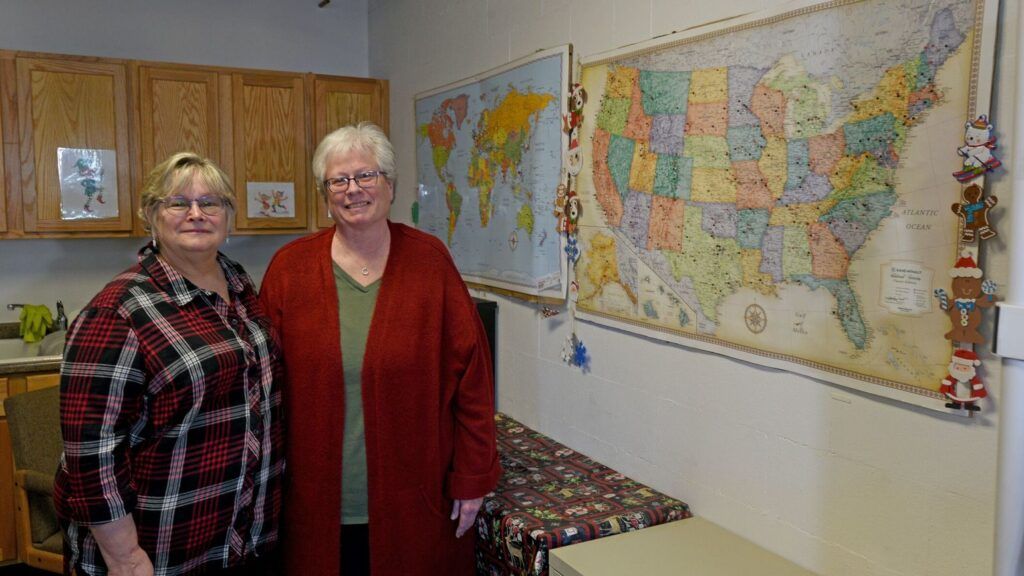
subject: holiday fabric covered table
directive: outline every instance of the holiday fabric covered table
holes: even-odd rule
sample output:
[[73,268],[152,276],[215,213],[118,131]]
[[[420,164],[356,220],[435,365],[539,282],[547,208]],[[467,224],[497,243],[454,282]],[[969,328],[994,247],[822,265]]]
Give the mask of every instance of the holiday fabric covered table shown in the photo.
[[500,413],[496,415],[498,447],[504,474],[496,490],[486,497],[477,522],[479,537],[477,548],[478,574],[492,576],[546,576],[548,572],[547,551],[554,548],[691,517],[688,505],[636,482]]

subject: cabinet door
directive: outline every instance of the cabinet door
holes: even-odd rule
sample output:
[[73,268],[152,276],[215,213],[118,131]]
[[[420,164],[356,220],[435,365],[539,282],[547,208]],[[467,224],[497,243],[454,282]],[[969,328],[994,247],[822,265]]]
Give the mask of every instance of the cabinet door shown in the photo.
[[[2,137],[2,142],[0,142],[0,233],[7,232],[7,199],[13,188],[7,180],[7,174],[5,168],[5,159],[9,155],[8,146],[7,131],[10,127],[10,122],[5,113],[9,108],[0,102],[0,137]],[[0,101],[6,96],[8,88],[7,80],[0,71]],[[4,64],[0,59],[0,67]]]
[[14,560],[17,554],[14,510],[13,463],[8,426],[3,409],[2,399],[8,396],[8,379],[0,376],[0,562]]
[[275,75],[235,73],[232,78],[232,111],[235,183],[237,200],[236,229],[246,231],[285,229],[305,229],[308,223],[307,206],[309,171],[306,149],[306,113],[304,83],[301,75]]
[[129,232],[132,223],[126,70],[124,64],[111,61],[87,61],[33,58],[17,58],[19,126],[21,138],[22,178],[22,205],[25,232]]
[[141,173],[140,183],[152,168],[177,152],[192,152],[212,160],[220,165],[220,153],[218,91],[218,74],[211,71],[176,69],[151,66],[139,66],[139,72]]
[[44,373],[42,374],[32,374],[26,376],[26,392],[29,392],[60,385],[60,373]]
[[[386,80],[314,76],[314,127],[313,150],[327,134],[340,127],[364,121],[371,121],[382,127],[387,134],[389,129],[388,100],[388,85]],[[318,228],[330,227],[334,224],[329,217],[325,201],[316,189],[316,183],[312,182],[312,195],[316,208],[314,218]]]

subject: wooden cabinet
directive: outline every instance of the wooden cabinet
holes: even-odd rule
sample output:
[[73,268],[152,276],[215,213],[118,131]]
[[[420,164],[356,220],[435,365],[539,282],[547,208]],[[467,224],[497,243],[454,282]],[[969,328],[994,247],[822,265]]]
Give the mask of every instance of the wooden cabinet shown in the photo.
[[299,75],[234,73],[232,77],[232,110],[235,186],[237,197],[236,229],[253,231],[281,229],[306,229],[308,225],[307,204],[309,163],[307,159],[306,102],[303,77]]
[[14,395],[59,384],[59,372],[14,374],[0,377],[0,562],[17,559],[17,536],[15,526],[14,480],[13,478],[14,468],[8,424],[2,408],[2,400],[9,395]]
[[[100,61],[23,57],[16,58],[18,91],[17,95],[21,160],[21,198],[24,232],[130,232],[132,225],[131,178],[128,133],[128,94],[126,68],[123,62],[107,60]],[[87,152],[96,154],[103,159],[102,168],[84,160]],[[80,156],[78,169],[74,161],[60,165],[59,152],[62,148],[66,158]],[[61,168],[65,174],[62,192]]]
[[[218,72],[200,68],[136,63],[132,66],[130,79],[138,94],[137,106],[134,106],[134,125],[139,128],[133,132],[135,178],[134,195],[139,194],[147,176],[154,167],[175,153],[189,151],[211,159],[223,167],[221,160],[222,144],[222,129]],[[134,224],[135,235],[145,235],[142,222],[136,218]]]
[[[328,134],[339,127],[364,121],[371,121],[382,127],[387,134],[389,130],[388,98],[388,82],[383,80],[314,75],[313,80],[313,90],[314,130],[310,156],[322,139]],[[316,182],[311,182],[311,195],[315,208],[313,216],[316,227],[323,228],[333,225],[326,209],[325,201],[316,189]]]
[[[0,153],[0,238],[146,235],[137,217],[138,195],[148,172],[172,154],[189,150],[217,162],[231,178],[237,196],[234,232],[241,234],[295,233],[332,225],[311,175],[310,162],[315,145],[328,133],[340,126],[369,119],[388,130],[388,84],[384,80],[21,52],[0,50],[0,131],[4,141]],[[102,177],[91,175],[89,166],[76,168],[75,160],[90,155],[107,159]]]
[[211,159],[220,165],[221,160],[218,74],[214,71],[195,69],[185,69],[152,65],[138,65],[137,70],[139,93],[139,149],[141,156],[140,182],[153,167],[175,153],[189,151]]
[[[15,188],[9,180],[12,173],[6,168],[5,164],[8,160],[12,161],[17,158],[15,124],[11,121],[14,110],[13,55],[0,52],[0,233],[7,232],[7,212],[8,208],[7,199],[9,192]],[[8,74],[4,73],[4,68],[8,68]]]

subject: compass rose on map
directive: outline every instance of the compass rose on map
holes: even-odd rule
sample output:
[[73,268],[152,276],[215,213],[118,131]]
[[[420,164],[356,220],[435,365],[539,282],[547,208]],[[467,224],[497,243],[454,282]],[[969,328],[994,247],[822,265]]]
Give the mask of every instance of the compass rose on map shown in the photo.
[[508,240],[508,244],[511,250],[515,251],[519,241],[516,231],[510,233]]
[[766,328],[767,320],[765,311],[759,304],[751,304],[746,309],[744,313],[744,319],[747,327],[752,333],[757,334],[761,333]]

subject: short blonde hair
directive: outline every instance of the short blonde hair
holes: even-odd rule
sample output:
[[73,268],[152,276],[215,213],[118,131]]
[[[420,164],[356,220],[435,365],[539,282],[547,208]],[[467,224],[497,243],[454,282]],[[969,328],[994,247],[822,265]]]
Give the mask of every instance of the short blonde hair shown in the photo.
[[140,195],[141,204],[137,215],[143,220],[145,231],[151,231],[153,227],[153,218],[162,201],[168,197],[182,192],[197,181],[203,184],[208,191],[222,199],[227,209],[229,227],[233,221],[235,206],[235,196],[229,178],[213,161],[191,152],[181,152],[173,155],[155,167],[147,176]]
[[393,184],[397,177],[394,151],[391,143],[382,129],[372,122],[364,121],[356,125],[345,126],[330,133],[319,144],[312,158],[312,169],[316,182],[317,188],[323,196],[327,197],[324,185],[327,161],[331,157],[345,154],[353,150],[358,150],[372,155],[377,163],[381,171],[386,172],[386,178]]

